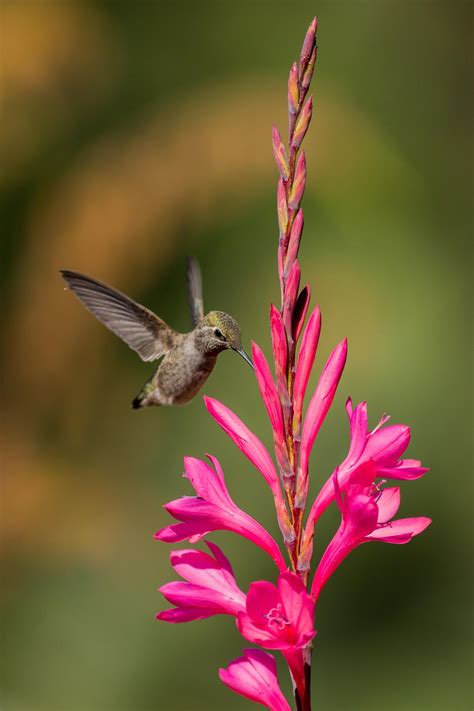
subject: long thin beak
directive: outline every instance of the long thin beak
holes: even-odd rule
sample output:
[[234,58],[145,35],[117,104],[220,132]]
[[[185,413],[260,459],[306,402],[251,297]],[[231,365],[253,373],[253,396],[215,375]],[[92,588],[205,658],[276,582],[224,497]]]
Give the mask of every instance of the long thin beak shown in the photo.
[[248,355],[246,353],[243,348],[239,348],[241,349],[234,349],[250,366],[254,371],[256,369],[255,368],[252,361]]

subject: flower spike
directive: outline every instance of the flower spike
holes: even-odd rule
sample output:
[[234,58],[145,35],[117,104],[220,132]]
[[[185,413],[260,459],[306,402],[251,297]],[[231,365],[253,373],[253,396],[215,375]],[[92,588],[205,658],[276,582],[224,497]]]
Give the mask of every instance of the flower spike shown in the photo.
[[[310,457],[317,437],[334,400],[347,358],[346,338],[335,347],[324,366],[305,413],[303,407],[322,329],[320,308],[316,307],[308,314],[311,291],[308,283],[301,288],[300,247],[304,225],[302,204],[307,178],[306,154],[302,147],[313,116],[313,97],[308,95],[317,57],[316,17],[308,28],[298,61],[292,64],[288,82],[288,141],[284,141],[277,127],[272,128],[272,146],[278,174],[277,200],[278,236],[277,262],[282,307],[270,306],[270,324],[274,370],[260,346],[253,342],[252,353],[258,389],[271,425],[276,465],[264,444],[230,408],[212,397],[204,398],[208,412],[264,478],[271,491],[289,562],[288,566],[274,538],[254,518],[239,508],[230,496],[219,461],[209,455],[210,463],[186,457],[185,472],[197,495],[180,497],[164,506],[177,522],[158,531],[156,538],[171,543],[188,540],[193,544],[214,531],[227,530],[247,539],[270,555],[278,570],[276,583],[264,580],[251,581],[247,594],[240,588],[230,563],[219,547],[206,539],[210,553],[192,549],[172,551],[171,564],[181,578],[159,588],[172,607],[157,614],[159,620],[175,623],[201,619],[221,614],[232,618],[243,638],[265,649],[279,650],[289,669],[297,711],[311,711],[311,653],[315,637],[314,612],[319,596],[327,581],[351,551],[370,540],[403,545],[426,529],[432,521],[426,517],[395,519],[402,499],[399,486],[385,486],[387,479],[408,480],[419,478],[427,471],[417,459],[402,459],[411,437],[408,426],[388,423],[386,414],[370,431],[365,401],[354,407],[350,398],[346,401],[350,438],[347,454],[322,486],[306,516],[310,471]],[[244,654],[219,671],[220,678],[231,690],[273,711],[289,711],[290,707],[279,687],[275,659],[263,649],[244,649]],[[312,565],[314,529],[322,513],[331,505],[339,509],[341,522],[318,564]]]

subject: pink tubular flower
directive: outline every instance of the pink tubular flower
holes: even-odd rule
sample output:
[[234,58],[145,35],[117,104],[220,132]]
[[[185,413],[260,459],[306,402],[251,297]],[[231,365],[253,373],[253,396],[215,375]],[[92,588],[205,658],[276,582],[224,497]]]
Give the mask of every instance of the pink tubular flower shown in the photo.
[[280,482],[271,458],[266,448],[257,436],[227,407],[216,399],[205,396],[204,400],[207,410],[219,425],[262,475],[272,491],[279,525],[285,540],[292,540],[294,536],[283,498]]
[[239,508],[230,497],[220,465],[216,458],[209,457],[216,470],[202,460],[185,457],[185,474],[196,491],[197,497],[186,496],[168,503],[164,508],[180,522],[159,530],[155,535],[156,539],[171,543],[187,540],[195,542],[211,531],[224,530],[232,531],[246,538],[267,552],[281,571],[286,570],[287,566],[273,537],[254,519]]
[[[402,480],[420,478],[428,469],[421,466],[421,461],[400,458],[408,446],[410,439],[410,428],[405,425],[392,425],[384,427],[389,418],[385,415],[372,431],[368,431],[367,406],[365,402],[358,404],[354,410],[350,397],[345,404],[350,423],[350,446],[348,454],[338,469],[338,482],[340,489],[344,490],[354,469],[360,466],[362,462],[372,459],[376,469],[376,476]],[[316,521],[335,497],[333,482],[333,476],[330,476],[320,491],[311,509],[308,519],[307,529],[314,525]]]
[[341,494],[338,470],[333,474],[333,483],[335,494],[342,516],[342,520],[338,530],[328,546],[316,571],[311,590],[312,596],[316,600],[330,576],[352,550],[363,543],[373,540],[377,540],[395,544],[403,544],[409,542],[413,537],[424,531],[432,520],[426,517],[420,517],[392,520],[400,505],[400,490],[397,486],[380,490],[375,483],[376,469],[373,459],[369,459],[352,472],[347,483],[344,499]]
[[173,551],[170,556],[171,564],[179,575],[188,582],[174,581],[163,585],[160,590],[164,597],[177,607],[157,613],[157,619],[173,623],[185,622],[209,617],[218,614],[226,614],[236,616],[240,612],[245,611],[245,595],[237,585],[232,568],[229,561],[218,546],[210,541],[205,541],[212,555],[194,549]]
[[220,668],[219,673],[220,680],[233,691],[273,711],[290,711],[290,707],[279,686],[275,659],[268,653],[255,649],[245,649],[242,656],[232,661],[227,668]]
[[314,605],[300,577],[290,572],[280,573],[277,586],[267,581],[258,581],[251,584],[246,599],[246,611],[238,614],[237,623],[240,632],[248,640],[269,649],[278,649],[292,652],[308,644],[316,634],[313,624]]

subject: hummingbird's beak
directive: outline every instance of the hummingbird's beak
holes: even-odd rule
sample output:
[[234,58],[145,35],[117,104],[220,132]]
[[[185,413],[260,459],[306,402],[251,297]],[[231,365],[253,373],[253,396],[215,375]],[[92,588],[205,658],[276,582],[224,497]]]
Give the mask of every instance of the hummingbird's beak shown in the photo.
[[252,361],[248,355],[246,353],[243,348],[239,348],[241,349],[234,349],[250,366],[254,371],[256,369],[255,368]]

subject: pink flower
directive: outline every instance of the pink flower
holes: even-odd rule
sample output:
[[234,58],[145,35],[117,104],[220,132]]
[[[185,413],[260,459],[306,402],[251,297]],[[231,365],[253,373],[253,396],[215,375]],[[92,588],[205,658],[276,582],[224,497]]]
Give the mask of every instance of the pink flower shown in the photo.
[[328,546],[318,566],[312,585],[311,593],[316,600],[328,579],[349,553],[355,548],[363,543],[373,540],[377,540],[395,544],[404,544],[426,529],[432,520],[426,517],[420,517],[392,520],[400,505],[400,490],[397,486],[380,490],[375,483],[376,469],[373,459],[369,459],[352,472],[347,483],[345,497],[342,499],[338,470],[332,475],[335,494],[342,516],[342,520],[338,530]]
[[[387,427],[383,427],[388,420],[387,416],[382,417],[378,425],[370,433],[368,429],[367,406],[365,402],[358,404],[354,410],[350,397],[346,404],[346,408],[350,423],[350,446],[348,454],[338,469],[338,482],[340,489],[344,490],[354,469],[360,466],[362,462],[372,459],[376,469],[376,476],[397,479],[415,479],[420,477],[429,470],[421,466],[421,462],[417,460],[399,459],[408,446],[410,439],[410,428],[405,425],[391,425]],[[308,525],[313,525],[335,497],[332,474],[321,489],[311,509],[308,519]]]
[[185,622],[209,617],[218,614],[226,614],[236,616],[240,612],[245,611],[245,595],[237,585],[232,568],[229,561],[218,546],[210,541],[205,541],[213,556],[198,550],[183,550],[173,551],[170,556],[171,564],[179,575],[188,582],[174,581],[163,585],[160,590],[164,597],[177,607],[157,613],[157,619],[173,623]]
[[279,686],[277,674],[276,662],[270,654],[256,649],[244,649],[243,656],[234,660],[225,668],[219,669],[219,676],[223,683],[235,692],[273,711],[290,711],[290,707]]
[[267,449],[256,435],[242,422],[238,416],[222,403],[215,399],[205,396],[204,401],[209,413],[262,475],[272,491],[279,525],[285,539],[291,541],[294,537],[283,497],[279,478]]
[[232,531],[248,539],[268,553],[281,571],[286,570],[287,566],[274,539],[258,522],[239,508],[231,498],[226,486],[222,470],[216,458],[209,456],[215,470],[204,461],[189,457],[185,457],[185,474],[196,491],[197,497],[183,497],[164,505],[167,511],[180,522],[163,528],[155,534],[155,538],[167,542],[173,543],[185,540],[195,542],[211,531],[222,530]]
[[300,577],[291,572],[280,573],[277,586],[267,581],[258,581],[251,584],[246,599],[246,611],[238,613],[237,624],[240,632],[248,640],[269,649],[279,649],[291,652],[304,646],[310,642],[316,634],[313,624],[314,603],[308,594]]

